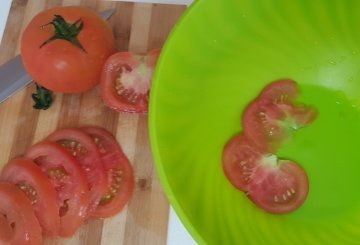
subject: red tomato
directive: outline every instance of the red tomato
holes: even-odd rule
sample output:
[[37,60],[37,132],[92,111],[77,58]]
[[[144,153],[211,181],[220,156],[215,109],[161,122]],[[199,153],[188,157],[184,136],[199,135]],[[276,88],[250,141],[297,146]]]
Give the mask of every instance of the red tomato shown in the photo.
[[226,176],[233,185],[238,189],[242,191],[247,191],[249,183],[251,180],[254,170],[260,162],[262,155],[258,149],[241,133],[236,135],[228,141],[224,148],[222,158],[222,162],[223,170]]
[[69,236],[73,235],[84,221],[87,215],[87,208],[89,204],[89,196],[87,179],[82,170],[74,158],[70,154],[70,153],[56,143],[48,141],[42,141],[30,147],[25,156],[31,158],[41,169],[50,180],[57,193],[57,198],[60,207],[57,214],[60,216],[60,225],[59,236]]
[[157,59],[160,53],[160,49],[154,49],[146,55],[138,55],[128,52],[119,52],[114,54],[108,58],[104,66],[102,73],[100,85],[102,99],[107,106],[117,111],[128,112],[148,112],[149,95],[150,85]]
[[86,176],[89,185],[90,197],[90,201],[88,209],[88,214],[90,214],[95,210],[99,203],[101,199],[107,192],[108,182],[107,177],[105,172],[105,168],[101,159],[100,154],[96,145],[93,140],[89,135],[82,131],[76,128],[62,128],[64,129],[59,129],[54,132],[47,137],[47,140],[54,141],[65,148],[73,155],[77,162],[84,172]]
[[265,87],[258,97],[245,109],[242,121],[243,129],[246,136],[250,139],[260,148],[265,151],[274,152],[280,147],[280,145],[290,137],[292,132],[312,122],[316,117],[317,113],[314,108],[300,104],[296,104],[295,100],[298,93],[298,89],[296,83],[291,80],[279,80]]
[[102,128],[96,127],[85,127],[81,129],[92,137],[98,148],[107,173],[108,181],[107,193],[102,198],[96,210],[92,214],[93,217],[103,218],[115,215],[116,214],[121,211],[131,198],[134,188],[134,180],[133,171],[130,162],[123,152],[119,144],[111,133]]
[[1,174],[1,180],[9,182],[14,184],[25,193],[31,202],[44,234],[53,236],[58,234],[60,224],[59,209],[59,205],[56,191],[48,178],[41,170],[31,159],[23,158],[17,158],[10,161],[4,168]]
[[[3,181],[0,185],[0,215],[6,218],[7,222],[11,228],[13,233],[10,245],[11,244],[18,245],[22,244],[41,245],[42,243],[42,239],[41,228],[37,219],[35,215],[30,201],[25,194],[21,191],[14,185]],[[7,227],[5,224],[5,230]]]
[[[75,93],[83,92],[92,88],[99,83],[102,68],[105,61],[110,55],[116,51],[114,37],[111,29],[107,23],[95,12],[88,8],[77,6],[67,6],[48,9],[41,12],[33,18],[22,33],[21,44],[21,52],[24,65],[27,71],[36,82],[49,89],[56,92]],[[54,37],[55,33],[61,33],[63,37],[46,42]],[[64,40],[65,37],[72,41]],[[65,35],[66,31],[70,34]],[[61,31],[59,26],[62,26]]]
[[293,161],[287,160],[277,160],[276,156],[272,155],[272,157],[264,158],[254,172],[251,180],[249,184],[247,195],[257,206],[268,212],[278,214],[282,214],[291,212],[299,208],[304,202],[307,196],[309,188],[307,175],[304,169]]
[[7,220],[5,216],[4,215],[0,215],[0,244],[2,245],[11,244],[11,242],[14,236],[14,232]]
[[299,94],[300,92],[297,84],[294,80],[288,79],[283,79],[281,80],[277,80],[267,85],[261,92],[259,96],[260,97],[266,99],[272,100],[275,103],[290,103],[294,101]]
[[247,196],[259,207],[270,213],[285,213],[293,211],[303,204],[308,192],[308,180],[305,171],[297,164],[288,160],[282,160],[278,161],[276,156],[268,153],[263,153],[255,146],[242,134],[235,135],[225,146],[222,159],[224,172],[230,182],[238,189],[247,193]]

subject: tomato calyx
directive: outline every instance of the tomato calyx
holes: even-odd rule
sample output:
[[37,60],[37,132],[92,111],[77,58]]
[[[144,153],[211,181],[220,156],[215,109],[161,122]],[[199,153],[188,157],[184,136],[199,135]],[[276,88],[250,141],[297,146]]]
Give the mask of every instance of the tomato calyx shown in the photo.
[[84,24],[82,20],[80,19],[76,20],[75,22],[71,24],[67,22],[66,21],[61,15],[56,15],[55,13],[54,18],[51,22],[50,22],[40,27],[43,28],[48,25],[53,25],[55,29],[55,31],[54,35],[40,45],[40,49],[41,48],[45,45],[53,41],[58,39],[65,40],[78,47],[83,51],[86,53],[85,49],[77,38],[78,34],[80,33],[83,28]]
[[51,105],[53,101],[53,95],[51,90],[48,90],[48,89],[37,84],[36,85],[36,92],[32,94],[32,98],[35,104],[33,106],[34,109],[40,109],[44,110],[48,109]]

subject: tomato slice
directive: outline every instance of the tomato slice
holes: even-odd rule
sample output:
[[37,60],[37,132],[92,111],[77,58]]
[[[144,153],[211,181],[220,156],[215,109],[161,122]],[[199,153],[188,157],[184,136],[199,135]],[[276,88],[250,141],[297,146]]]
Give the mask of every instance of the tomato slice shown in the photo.
[[222,160],[224,173],[230,182],[238,189],[247,193],[247,196],[259,207],[270,213],[287,213],[295,210],[302,205],[306,198],[309,189],[308,184],[308,179],[306,173],[303,168],[294,162],[289,160],[278,160],[276,155],[265,153],[260,150],[249,141],[243,133],[235,135],[225,146]]
[[279,80],[276,80],[267,85],[261,92],[259,96],[260,98],[269,100],[276,104],[281,103],[292,103],[296,99],[300,92],[299,88],[297,84],[294,80],[288,79],[283,79]]
[[11,244],[12,240],[14,236],[14,232],[7,220],[5,216],[4,215],[0,215],[0,244],[2,245]]
[[148,112],[149,95],[151,82],[156,62],[160,53],[160,49],[155,49],[150,51],[145,55],[137,55],[130,52],[118,52],[109,57],[105,63],[102,73],[100,84],[101,96],[105,104],[109,107],[117,111],[126,112]]
[[56,143],[49,141],[42,141],[35,144],[26,152],[25,157],[31,158],[41,169],[50,180],[57,193],[57,198],[60,207],[57,214],[60,216],[60,223],[59,236],[69,236],[73,235],[84,221],[87,215],[87,210],[89,203],[90,197],[88,189],[88,183],[85,174],[70,153]]
[[252,176],[254,170],[259,163],[262,156],[261,152],[241,133],[236,135],[228,141],[224,148],[222,158],[222,164],[225,175],[232,184],[238,189],[242,191],[248,191],[248,186]]
[[[13,184],[4,182],[0,183],[0,216],[3,216],[6,220],[12,231],[10,234],[12,235],[11,243],[5,243],[8,244],[21,244],[42,245],[42,231],[39,223],[36,217],[32,206],[30,201],[26,195]],[[9,227],[5,225],[6,229]]]
[[60,224],[59,209],[59,205],[56,191],[48,178],[32,160],[27,158],[17,158],[11,160],[3,169],[0,179],[14,184],[27,195],[33,207],[37,217],[45,235],[54,236],[58,234]]
[[97,146],[104,164],[108,179],[107,193],[102,198],[97,208],[92,214],[92,216],[100,218],[110,217],[120,212],[129,201],[132,195],[134,188],[134,181],[133,170],[130,162],[123,152],[119,144],[110,132],[102,128],[93,126],[81,128],[81,129],[92,137]]
[[280,80],[272,83],[263,89],[259,96],[245,109],[242,121],[243,129],[247,137],[253,141],[257,146],[263,150],[270,152],[276,152],[280,145],[290,139],[292,133],[300,128],[305,126],[312,122],[317,117],[317,111],[312,107],[304,105],[305,104],[296,103],[295,99],[299,92],[297,85],[293,80]]
[[277,156],[273,155],[263,159],[254,172],[250,183],[249,183],[247,195],[257,206],[268,212],[278,214],[283,214],[291,212],[299,208],[304,202],[307,196],[309,190],[308,179],[306,172],[301,166],[290,160],[277,160]]
[[90,194],[90,201],[88,209],[88,214],[91,214],[97,207],[101,199],[106,193],[108,184],[107,177],[105,172],[105,168],[101,159],[100,154],[96,145],[93,140],[89,135],[82,131],[77,128],[62,128],[64,129],[59,129],[54,132],[47,137],[47,141],[48,140],[56,142],[73,155],[77,162],[81,167],[85,174],[88,182]]

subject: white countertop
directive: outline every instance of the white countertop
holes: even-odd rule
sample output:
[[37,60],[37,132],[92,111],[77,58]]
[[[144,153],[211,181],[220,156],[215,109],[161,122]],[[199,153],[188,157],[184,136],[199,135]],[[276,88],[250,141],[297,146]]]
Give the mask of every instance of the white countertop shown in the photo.
[[[172,208],[170,208],[168,234],[167,245],[195,245],[196,243],[192,238],[180,221],[175,212]],[[8,16],[10,10],[11,2],[13,0],[1,0],[0,7],[0,44],[2,39],[2,38]],[[176,4],[180,4],[189,5],[193,0],[125,0],[131,2],[140,2],[159,3]],[[120,0],[114,0],[117,1],[122,1]]]

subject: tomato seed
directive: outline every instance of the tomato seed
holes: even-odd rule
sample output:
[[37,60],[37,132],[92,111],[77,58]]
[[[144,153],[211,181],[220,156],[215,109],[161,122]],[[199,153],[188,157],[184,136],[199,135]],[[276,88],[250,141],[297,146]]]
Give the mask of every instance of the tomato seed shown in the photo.
[[37,193],[36,189],[33,188],[30,184],[25,181],[22,181],[16,184],[20,190],[22,190],[30,200],[32,205],[36,203],[37,201]]

